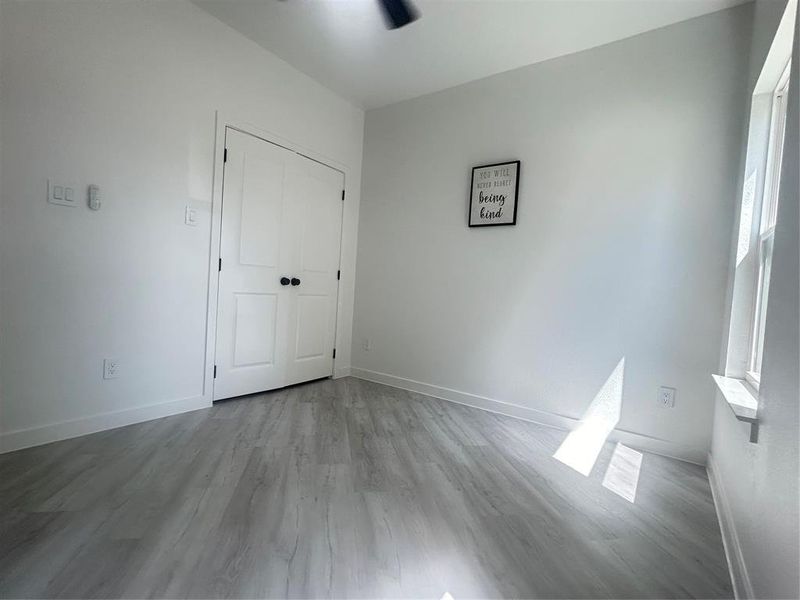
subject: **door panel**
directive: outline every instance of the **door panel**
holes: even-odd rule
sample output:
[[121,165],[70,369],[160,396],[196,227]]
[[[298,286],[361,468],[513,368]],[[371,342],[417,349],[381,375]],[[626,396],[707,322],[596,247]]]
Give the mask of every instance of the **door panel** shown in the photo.
[[224,173],[220,254],[223,268],[220,272],[216,353],[217,376],[214,383],[214,400],[227,398],[278,387],[285,385],[287,335],[293,297],[279,282],[284,273],[280,265],[291,253],[291,241],[281,227],[285,212],[286,196],[283,182],[287,160],[293,154],[284,149],[235,130],[226,129],[227,160]]
[[297,301],[293,306],[290,329],[291,346],[288,353],[287,385],[331,375],[333,367],[332,355],[335,339],[335,323],[338,300],[338,277],[342,214],[343,175],[333,169],[298,156],[297,161],[286,170],[286,193],[291,206],[290,217],[293,231],[297,232],[292,241],[293,272],[302,282],[296,287]]
[[[299,186],[303,194],[303,204],[300,225],[302,229],[300,248],[300,269],[305,272],[329,273],[332,267],[338,267],[339,261],[338,255],[340,228],[334,225],[341,223],[341,201],[337,202],[331,199],[332,195],[339,196],[340,192],[330,189],[331,185],[328,181],[321,181],[305,175]],[[333,250],[338,251],[334,261],[330,260]],[[333,187],[339,188],[342,183],[333,183]]]
[[277,318],[278,294],[235,294],[236,306],[233,366],[271,365],[275,362],[276,336],[278,328]]
[[[222,261],[219,284],[214,400],[263,391],[332,375],[338,293],[338,277],[341,229],[343,176],[340,172],[259,138],[228,128],[226,132],[227,160],[224,171],[220,253]],[[281,285],[281,277],[297,280],[297,285]]]
[[321,358],[326,355],[327,345],[326,335],[328,330],[328,297],[323,295],[298,294],[297,304],[296,353],[295,360],[301,360],[315,358]]
[[283,196],[282,189],[283,165],[273,160],[265,160],[257,156],[245,155],[243,168],[242,211],[240,234],[240,264],[270,267],[278,267],[280,255],[280,226],[282,219],[282,210]]

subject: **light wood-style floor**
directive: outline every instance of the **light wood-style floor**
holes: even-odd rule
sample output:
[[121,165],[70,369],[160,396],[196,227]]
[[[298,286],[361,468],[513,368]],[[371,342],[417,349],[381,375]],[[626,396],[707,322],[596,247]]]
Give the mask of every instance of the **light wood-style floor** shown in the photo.
[[447,591],[457,600],[477,597],[584,598],[732,597],[722,544],[706,474],[701,467],[645,453],[634,504],[601,486],[613,448],[608,443],[589,478],[551,458],[566,433],[352,378],[323,381],[221,403],[207,409],[0,456],[0,597],[242,597],[414,597],[440,598]]

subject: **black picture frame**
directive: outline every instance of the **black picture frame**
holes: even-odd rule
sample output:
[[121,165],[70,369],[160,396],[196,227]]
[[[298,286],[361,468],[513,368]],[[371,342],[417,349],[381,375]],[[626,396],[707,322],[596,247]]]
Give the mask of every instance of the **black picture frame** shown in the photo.
[[[517,225],[517,218],[521,164],[521,160],[510,160],[494,163],[474,166],[471,171],[470,184],[470,194],[468,210],[468,224],[469,228]],[[516,165],[516,175],[514,185],[512,221],[495,223],[487,222],[473,222],[473,207],[475,200],[475,177],[476,171],[489,168],[498,167]]]

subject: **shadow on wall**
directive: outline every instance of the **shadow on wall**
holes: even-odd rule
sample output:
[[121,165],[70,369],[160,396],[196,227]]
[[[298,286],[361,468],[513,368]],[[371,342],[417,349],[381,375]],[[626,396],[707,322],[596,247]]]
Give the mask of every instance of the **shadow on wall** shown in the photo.
[[[577,427],[568,434],[553,456],[556,459],[585,476],[589,476],[605,443],[620,419],[624,386],[625,356],[619,360],[614,369],[587,408]],[[603,486],[629,501],[634,502],[643,454],[618,443],[615,449],[603,480]]]

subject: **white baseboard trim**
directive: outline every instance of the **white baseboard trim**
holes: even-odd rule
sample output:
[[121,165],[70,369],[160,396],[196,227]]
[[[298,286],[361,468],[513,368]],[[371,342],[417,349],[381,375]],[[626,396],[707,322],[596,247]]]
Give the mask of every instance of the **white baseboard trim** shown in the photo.
[[343,367],[338,367],[334,369],[333,379],[337,379],[349,376],[351,375],[351,366],[345,366]]
[[713,499],[719,522],[724,549],[736,600],[741,600],[755,598],[755,596],[749,576],[730,507],[720,474],[712,454],[709,452],[707,459],[707,471]]
[[[579,423],[579,419],[535,409],[490,398],[392,375],[360,368],[352,367],[349,374],[354,377],[430,396],[448,401],[539,424],[564,430],[572,430]],[[636,449],[705,466],[708,449],[678,444],[670,441],[616,428],[609,436],[609,440],[621,442]]]
[[162,403],[104,413],[37,427],[0,433],[0,453],[4,453],[67,439],[155,419],[210,407],[212,402],[203,396],[196,396]]

